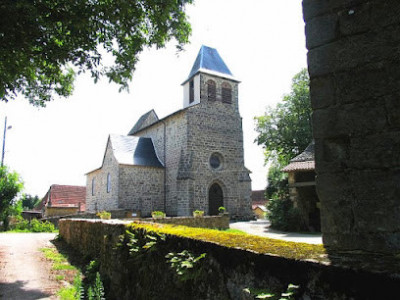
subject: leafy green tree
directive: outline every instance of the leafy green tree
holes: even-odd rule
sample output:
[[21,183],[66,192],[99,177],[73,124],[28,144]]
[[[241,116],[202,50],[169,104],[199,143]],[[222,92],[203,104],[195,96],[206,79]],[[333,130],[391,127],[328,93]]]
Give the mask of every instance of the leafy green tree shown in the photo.
[[307,69],[302,69],[292,80],[291,92],[283,97],[283,100],[274,108],[269,107],[264,115],[256,118],[256,129],[258,133],[257,143],[263,146],[265,155],[265,159],[270,165],[268,175],[268,186],[266,190],[267,196],[270,200],[267,207],[269,211],[268,217],[271,222],[271,227],[282,230],[304,230],[306,229],[301,219],[298,209],[293,207],[293,203],[289,200],[289,193],[287,175],[280,170],[290,162],[290,160],[302,152],[309,144],[312,140],[311,115],[311,106],[309,92],[309,78]]
[[13,205],[15,204],[14,200],[17,195],[23,188],[23,184],[19,176],[16,172],[11,172],[4,166],[0,168],[0,219],[3,223],[3,229],[7,230],[9,225],[8,218],[12,213],[14,209]]
[[264,115],[255,118],[256,122],[256,131],[258,132],[257,143],[264,148],[265,160],[270,163],[270,167],[268,175],[268,182],[267,193],[269,198],[276,194],[281,198],[287,194],[287,181],[286,174],[279,171],[290,162],[290,160],[302,152],[312,140],[311,111],[312,113],[309,92],[309,78],[307,69],[302,69],[292,80],[291,92],[283,97],[282,102],[278,103],[275,108],[268,107]]
[[39,205],[40,200],[38,196],[34,196],[27,194],[23,194],[20,200],[22,204],[23,209],[28,209],[26,210],[33,209],[38,203]]
[[258,136],[256,140],[259,145],[262,145],[265,151],[265,160],[277,162],[281,166],[287,165],[291,159],[301,153],[308,145],[312,139],[311,114],[312,113],[309,92],[309,78],[307,69],[304,69],[293,77],[292,81],[291,92],[283,97],[282,102],[278,103],[276,108],[269,107],[264,115],[256,118],[256,129]]
[[[104,75],[111,81],[120,85],[120,89],[127,89],[137,62],[139,53],[146,47],[164,47],[169,40],[176,38],[178,51],[187,42],[191,31],[185,12],[185,5],[194,1],[192,0],[83,0],[79,1],[63,0],[3,0],[0,4],[0,99],[7,102],[22,93],[32,104],[44,106],[46,102],[53,99],[54,95],[69,96],[72,92],[75,75],[88,70],[95,82]],[[112,66],[103,64],[104,53],[110,53],[114,59]]]

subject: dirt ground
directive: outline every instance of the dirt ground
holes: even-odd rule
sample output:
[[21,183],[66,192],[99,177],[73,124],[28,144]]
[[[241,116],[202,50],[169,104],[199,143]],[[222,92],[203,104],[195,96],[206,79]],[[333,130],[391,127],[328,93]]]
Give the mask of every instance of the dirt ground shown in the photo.
[[53,246],[50,241],[55,238],[55,234],[51,233],[0,233],[0,299],[8,300],[13,299],[19,300],[42,299],[58,299],[54,295],[60,286],[54,279],[51,273],[51,262],[45,260],[39,249],[45,247]]

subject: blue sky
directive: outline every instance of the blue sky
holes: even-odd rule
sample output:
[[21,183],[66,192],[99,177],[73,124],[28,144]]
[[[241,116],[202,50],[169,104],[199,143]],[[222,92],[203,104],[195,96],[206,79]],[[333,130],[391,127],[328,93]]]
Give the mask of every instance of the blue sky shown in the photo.
[[266,185],[267,168],[265,167],[262,148],[253,143],[256,137],[254,117],[264,113],[266,106],[275,104],[282,99],[283,94],[290,92],[291,78],[306,65],[306,53],[301,1],[285,0],[276,1],[266,0],[203,0],[187,7],[193,32],[185,51],[177,55],[174,42],[169,43],[165,49],[147,49],[142,53],[128,93],[117,91],[119,87],[104,80],[95,85],[88,75],[82,74],[76,79],[74,95],[66,99],[60,98],[48,104],[46,108],[34,108],[23,98],[7,103],[0,103],[0,127],[2,133],[4,117],[8,115],[8,122],[13,128],[7,132],[5,163],[21,175],[25,183],[25,192],[42,198],[51,184],[86,185],[86,179],[84,174],[100,166],[109,133],[126,134],[141,115],[154,108],[160,119],[181,108],[183,104],[183,91],[180,84],[186,79],[202,44],[216,48],[231,71],[241,82],[239,89],[239,109],[243,119],[245,164],[252,172],[253,189],[263,189]]

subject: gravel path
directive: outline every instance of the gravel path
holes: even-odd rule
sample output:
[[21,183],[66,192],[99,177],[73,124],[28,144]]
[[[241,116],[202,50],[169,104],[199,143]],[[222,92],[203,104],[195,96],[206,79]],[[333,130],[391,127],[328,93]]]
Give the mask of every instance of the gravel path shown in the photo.
[[321,234],[315,233],[310,234],[302,233],[295,233],[279,231],[268,228],[270,224],[268,220],[262,220],[260,219],[256,221],[239,222],[231,223],[230,228],[234,229],[238,229],[251,234],[266,237],[283,240],[296,242],[300,242],[312,244],[322,244],[322,238]]
[[54,294],[58,288],[58,284],[53,278],[51,274],[51,262],[45,260],[42,253],[38,249],[51,246],[50,240],[55,238],[55,233],[0,233],[0,299],[30,300],[31,299],[58,299]]

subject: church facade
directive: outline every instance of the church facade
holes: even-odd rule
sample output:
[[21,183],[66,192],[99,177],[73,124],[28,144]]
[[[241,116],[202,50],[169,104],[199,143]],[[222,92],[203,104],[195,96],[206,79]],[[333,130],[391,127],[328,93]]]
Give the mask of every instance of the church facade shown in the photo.
[[250,171],[244,166],[243,136],[241,118],[238,105],[238,83],[215,49],[202,46],[187,80],[182,84],[184,92],[182,109],[162,119],[152,110],[141,117],[126,136],[110,135],[101,168],[87,173],[87,194],[86,203],[88,212],[123,209],[141,212],[141,216],[149,216],[152,211],[159,210],[166,212],[167,216],[190,216],[194,210],[203,210],[206,215],[217,215],[219,206],[224,206],[233,219],[250,219],[253,215],[251,209],[251,186]]

